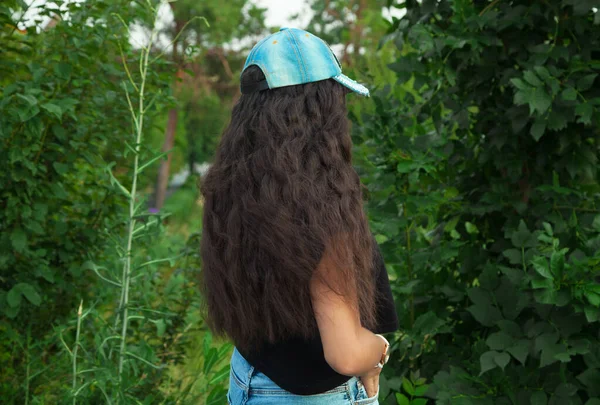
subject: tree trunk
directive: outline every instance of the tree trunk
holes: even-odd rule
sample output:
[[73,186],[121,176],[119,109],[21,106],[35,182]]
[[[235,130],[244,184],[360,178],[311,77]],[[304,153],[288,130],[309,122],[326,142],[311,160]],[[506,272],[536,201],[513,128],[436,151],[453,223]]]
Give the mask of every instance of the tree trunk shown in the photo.
[[[155,201],[154,205],[156,209],[160,209],[164,204],[168,183],[171,159],[173,154],[169,153],[166,160],[162,160],[160,166],[158,174],[155,197]],[[167,152],[173,148],[178,118],[178,112],[177,108],[171,108],[168,113],[168,120],[166,128],[164,143],[162,149],[163,152]]]
[[[170,170],[170,166],[172,157],[169,152],[166,160],[161,160],[159,169],[154,198],[154,208],[159,209],[163,207],[166,198],[166,194]],[[163,152],[167,152],[173,148],[176,132],[178,117],[178,111],[177,107],[172,107],[168,113],[168,120],[165,133],[165,138],[162,149]],[[172,55],[173,60],[179,67],[176,75],[176,79],[173,88],[175,94],[179,84],[179,80],[183,78],[183,70],[181,69],[178,52],[178,47],[179,41],[175,40],[173,44]],[[176,18],[174,35],[177,36],[183,28],[184,23]],[[176,16],[173,3],[170,3],[174,16]]]

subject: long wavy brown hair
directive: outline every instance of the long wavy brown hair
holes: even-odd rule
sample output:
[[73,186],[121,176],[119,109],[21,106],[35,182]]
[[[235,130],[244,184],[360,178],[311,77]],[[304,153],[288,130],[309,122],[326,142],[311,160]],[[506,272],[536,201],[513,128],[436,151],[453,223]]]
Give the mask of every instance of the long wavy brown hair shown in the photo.
[[[363,327],[372,328],[375,324],[375,291],[372,258],[372,238],[364,210],[361,180],[352,166],[351,140],[345,99],[346,88],[330,79],[317,82],[279,88],[242,95],[234,107],[230,123],[223,134],[213,164],[201,183],[204,203],[200,283],[208,326],[218,336],[231,338],[237,347],[247,349],[263,342],[273,342],[290,337],[312,338],[318,331],[310,295],[310,280],[322,273],[315,271],[324,255],[333,260],[342,282],[334,285],[325,280],[329,287],[355,305]],[[242,86],[263,80],[264,76],[260,69],[251,65],[242,76]]]

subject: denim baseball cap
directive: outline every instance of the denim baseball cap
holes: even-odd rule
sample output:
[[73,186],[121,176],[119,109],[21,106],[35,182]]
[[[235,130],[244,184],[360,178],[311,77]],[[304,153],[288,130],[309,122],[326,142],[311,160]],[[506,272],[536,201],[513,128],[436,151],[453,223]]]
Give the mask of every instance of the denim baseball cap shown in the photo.
[[257,43],[250,52],[246,60],[242,73],[250,66],[254,65],[260,68],[266,80],[246,87],[242,86],[241,90],[244,94],[281,87],[301,84],[329,79],[333,79],[353,91],[364,96],[369,96],[369,89],[341,73],[341,64],[327,43],[318,37],[301,29],[284,27],[277,32],[268,36]]

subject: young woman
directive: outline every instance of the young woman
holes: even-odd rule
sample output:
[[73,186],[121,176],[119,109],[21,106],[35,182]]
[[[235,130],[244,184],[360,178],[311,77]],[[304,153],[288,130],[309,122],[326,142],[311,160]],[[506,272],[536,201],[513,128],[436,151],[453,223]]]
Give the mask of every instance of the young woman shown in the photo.
[[201,253],[203,262],[201,283],[209,327],[216,335],[230,337],[236,346],[232,355],[228,403],[232,405],[302,404],[307,405],[378,404],[379,374],[389,355],[389,343],[380,333],[396,331],[398,324],[386,270],[363,210],[361,183],[351,164],[351,147],[345,97],[351,90],[368,97],[368,89],[340,73],[342,68],[327,43],[304,30],[284,28],[259,42],[249,54],[241,78],[242,95],[233,110],[231,121],[224,133],[214,163],[202,183],[202,193],[205,199]]

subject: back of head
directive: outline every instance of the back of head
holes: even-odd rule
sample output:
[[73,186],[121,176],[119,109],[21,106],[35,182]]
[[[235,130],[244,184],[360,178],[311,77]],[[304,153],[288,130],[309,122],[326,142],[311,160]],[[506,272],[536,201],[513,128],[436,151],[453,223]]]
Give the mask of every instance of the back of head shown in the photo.
[[[238,347],[249,347],[264,341],[272,342],[292,336],[312,337],[318,332],[312,309],[309,282],[326,249],[339,259],[339,268],[348,283],[346,292],[357,291],[362,322],[366,327],[374,324],[374,283],[371,271],[371,238],[363,207],[360,179],[352,166],[351,142],[345,100],[348,89],[333,79],[319,81],[242,94],[233,110],[230,124],[224,132],[213,165],[203,180],[204,212],[201,251],[202,260],[201,285],[209,326],[218,335],[230,337]],[[241,79],[242,88],[251,88],[265,79],[261,69],[251,65],[244,72]]]

